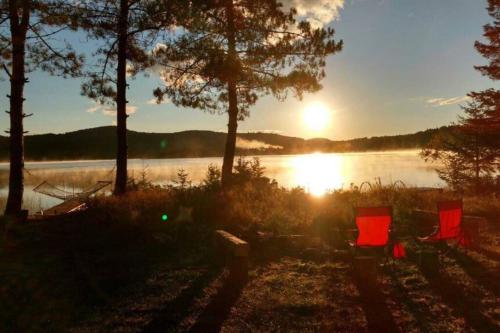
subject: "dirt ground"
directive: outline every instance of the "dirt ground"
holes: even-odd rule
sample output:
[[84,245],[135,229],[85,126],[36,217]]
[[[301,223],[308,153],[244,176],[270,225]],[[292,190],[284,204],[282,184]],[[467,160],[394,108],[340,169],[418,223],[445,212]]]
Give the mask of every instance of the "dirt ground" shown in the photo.
[[500,251],[495,237],[490,238],[482,251],[466,251],[452,248],[440,257],[440,268],[437,274],[430,274],[419,265],[411,244],[407,245],[410,252],[408,258],[379,267],[377,284],[370,285],[353,277],[350,256],[344,251],[335,251],[323,246],[309,248],[292,246],[278,251],[265,247],[254,249],[247,282],[240,284],[229,283],[227,271],[206,267],[194,267],[175,270],[169,268],[151,278],[146,286],[119,304],[114,304],[92,321],[77,328],[73,332],[310,332],[500,332],[500,276],[499,265]]

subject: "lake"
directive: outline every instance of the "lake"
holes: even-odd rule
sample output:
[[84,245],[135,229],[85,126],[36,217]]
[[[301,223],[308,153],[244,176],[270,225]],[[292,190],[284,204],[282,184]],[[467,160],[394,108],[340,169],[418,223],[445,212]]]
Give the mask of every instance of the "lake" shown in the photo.
[[[350,188],[351,184],[359,186],[364,182],[374,183],[379,178],[382,184],[391,184],[399,180],[408,186],[431,187],[441,187],[445,184],[439,179],[434,169],[435,165],[427,163],[418,156],[418,150],[350,153],[319,153],[300,155],[284,155],[260,156],[261,163],[266,169],[266,176],[276,180],[280,185],[288,188],[301,187],[312,194],[319,196],[329,191]],[[93,185],[100,180],[113,180],[115,162],[111,160],[99,160],[97,161],[76,161],[34,162],[26,163],[27,172],[25,176],[26,188],[24,202],[24,206],[32,212],[47,208],[62,201],[34,192],[33,188],[44,181],[70,192],[78,192]],[[143,160],[135,159],[129,160],[129,176],[139,180],[144,177],[155,184],[164,185],[171,184],[179,169],[184,169],[195,185],[203,179],[210,164],[220,166],[222,162],[222,157],[210,158],[152,159]],[[0,163],[0,205],[4,205],[6,200],[8,179],[8,163]]]

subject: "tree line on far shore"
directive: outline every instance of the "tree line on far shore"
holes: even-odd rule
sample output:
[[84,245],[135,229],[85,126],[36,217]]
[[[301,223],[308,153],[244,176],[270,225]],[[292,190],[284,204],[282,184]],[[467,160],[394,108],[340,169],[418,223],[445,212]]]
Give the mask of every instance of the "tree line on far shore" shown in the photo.
[[[450,125],[435,129],[430,129],[411,134],[388,136],[358,138],[349,140],[335,141],[327,139],[306,139],[271,133],[254,132],[250,133],[238,133],[236,147],[237,156],[263,155],[302,154],[320,152],[324,153],[347,152],[360,152],[409,149],[419,149],[425,147],[439,132],[442,136],[454,130]],[[116,154],[116,130],[114,126],[97,127],[60,134],[48,134],[26,135],[25,140],[25,158],[30,161],[96,159],[113,159]],[[208,131],[193,130],[173,133],[148,133],[132,131],[128,131],[128,158],[167,158],[190,157],[206,157],[223,156],[227,133]],[[8,161],[8,137],[0,137],[0,161]],[[103,146],[102,142],[108,143]]]

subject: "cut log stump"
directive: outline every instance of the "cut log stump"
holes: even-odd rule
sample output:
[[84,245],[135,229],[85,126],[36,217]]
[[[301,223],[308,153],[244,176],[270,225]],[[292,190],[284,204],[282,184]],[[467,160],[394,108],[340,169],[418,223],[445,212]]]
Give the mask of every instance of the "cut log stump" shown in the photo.
[[376,284],[378,272],[376,258],[372,256],[356,256],[353,261],[353,269],[354,277],[361,285],[372,286]]
[[232,282],[239,283],[244,283],[248,278],[248,260],[250,249],[248,243],[233,235],[223,230],[217,230],[215,233],[215,243],[217,255],[220,264],[227,266],[229,269],[229,277]]

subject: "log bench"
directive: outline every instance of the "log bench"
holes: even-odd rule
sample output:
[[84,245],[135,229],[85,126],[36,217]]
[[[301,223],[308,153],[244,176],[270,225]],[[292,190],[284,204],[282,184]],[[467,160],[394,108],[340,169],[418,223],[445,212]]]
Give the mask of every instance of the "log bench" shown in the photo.
[[248,260],[250,249],[248,243],[233,235],[223,230],[216,230],[215,235],[215,245],[217,258],[220,263],[229,268],[230,281],[244,283],[248,277]]

